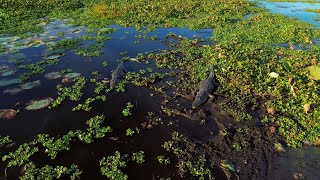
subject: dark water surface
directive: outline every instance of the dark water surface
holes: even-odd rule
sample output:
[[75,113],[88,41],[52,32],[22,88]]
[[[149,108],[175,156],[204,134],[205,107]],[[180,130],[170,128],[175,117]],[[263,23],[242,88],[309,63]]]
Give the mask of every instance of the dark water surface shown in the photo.
[[[183,37],[207,39],[212,36],[212,29],[193,31],[188,29],[172,28],[161,28],[146,35],[157,36],[158,40],[148,40],[135,37],[144,34],[132,28],[126,28],[115,25],[117,32],[108,35],[113,39],[105,41],[105,47],[101,50],[105,53],[98,57],[86,57],[75,55],[73,51],[68,51],[60,57],[58,65],[48,65],[45,69],[45,73],[33,75],[28,82],[40,80],[41,86],[13,95],[2,93],[7,89],[16,88],[18,84],[0,87],[0,109],[21,109],[14,119],[0,121],[0,134],[10,136],[18,144],[32,141],[40,133],[46,133],[52,136],[57,136],[65,134],[71,130],[85,129],[87,120],[94,116],[102,114],[106,116],[106,125],[111,126],[113,130],[106,138],[95,140],[94,144],[73,143],[70,151],[62,151],[55,161],[40,153],[30,159],[41,166],[48,164],[69,165],[73,163],[78,164],[83,173],[82,179],[104,179],[100,174],[99,161],[103,156],[113,155],[116,150],[122,153],[130,153],[144,150],[147,162],[141,165],[129,164],[125,172],[133,179],[149,179],[156,178],[160,175],[167,177],[176,177],[175,166],[160,166],[156,159],[158,155],[165,154],[161,146],[164,141],[170,139],[173,130],[191,133],[197,125],[189,121],[183,124],[184,127],[176,127],[174,119],[160,120],[159,125],[149,130],[143,130],[140,125],[146,121],[147,112],[154,112],[156,116],[161,111],[160,102],[164,101],[159,95],[150,96],[157,93],[146,88],[127,85],[124,93],[117,93],[113,91],[107,94],[107,102],[98,101],[93,103],[93,109],[89,112],[71,110],[80,102],[64,101],[58,108],[29,111],[23,109],[28,102],[49,97],[53,98],[57,97],[56,85],[61,83],[62,78],[54,80],[46,80],[43,75],[48,72],[71,69],[88,79],[86,88],[82,100],[92,96],[94,85],[88,81],[94,77],[91,72],[98,71],[102,74],[98,78],[111,78],[111,71],[118,65],[117,61],[124,57],[134,57],[141,53],[169,49],[167,34],[174,33]],[[30,41],[37,39],[49,44],[62,39],[73,39],[86,34],[86,28],[80,27],[73,27],[66,25],[64,21],[56,20],[46,25],[44,33],[22,40],[4,35],[0,36],[0,43],[11,50],[0,55],[0,65],[7,65],[11,68],[19,67],[8,60],[13,57],[19,57],[14,59],[23,59],[22,65],[39,62],[50,52],[45,44],[30,47],[20,44],[26,44]],[[127,70],[137,72],[142,69],[153,68],[155,72],[170,72],[169,70],[157,68],[153,60],[150,64],[131,62],[124,62]],[[133,115],[129,117],[124,117],[121,112],[126,106],[127,101],[134,104]],[[142,131],[132,137],[126,137],[125,133],[127,128],[134,128],[139,127]],[[19,173],[16,169],[8,169],[8,179],[15,179]],[[11,79],[19,77],[25,70],[18,69],[14,75],[2,77],[0,79]],[[1,164],[1,177],[3,178],[4,166]],[[108,67],[102,67],[101,63],[107,61]],[[119,138],[117,142],[107,137],[114,137]],[[65,34],[61,37],[57,36],[61,32]],[[201,131],[194,134],[208,133]],[[121,55],[122,51],[127,53]],[[139,45],[135,41],[140,41]],[[88,40],[87,44],[92,43]],[[19,47],[15,46],[20,43]]]

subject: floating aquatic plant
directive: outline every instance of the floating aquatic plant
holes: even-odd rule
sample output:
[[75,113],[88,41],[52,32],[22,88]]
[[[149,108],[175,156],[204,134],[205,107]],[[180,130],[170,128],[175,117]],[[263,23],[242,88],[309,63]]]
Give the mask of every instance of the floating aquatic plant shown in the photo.
[[62,87],[62,85],[57,85],[57,89],[58,91],[59,97],[57,97],[50,108],[52,107],[56,107],[62,103],[66,98],[68,98],[73,101],[79,101],[83,94],[82,91],[85,86],[86,82],[86,79],[83,77],[78,77],[73,80],[76,83],[70,87]]
[[12,109],[0,109],[0,119],[12,119],[16,116],[17,112],[16,110]]
[[44,76],[45,78],[50,80],[55,79],[61,78],[62,76],[63,75],[59,72],[49,72],[51,73],[46,73]]
[[15,70],[11,69],[3,69],[5,70],[0,70],[0,76],[9,76],[15,73]]
[[64,75],[63,74],[63,78],[73,79],[80,76],[80,73],[68,73]]
[[27,107],[24,109],[29,110],[37,110],[42,109],[50,105],[54,100],[51,98],[47,98],[43,99],[35,101],[31,101]]
[[47,165],[43,166],[45,167],[37,168],[36,166],[33,162],[29,162],[23,167],[25,167],[25,171],[23,175],[18,179],[22,180],[39,179],[45,179],[49,180],[62,178],[60,177],[63,176],[69,175],[70,180],[73,180],[80,179],[80,176],[82,173],[81,169],[80,171],[77,165],[73,164],[69,167],[59,166],[54,167]]
[[10,60],[21,60],[25,58],[26,57],[24,53],[18,53],[14,54],[10,56]]
[[14,95],[18,94],[24,91],[24,89],[20,88],[15,88],[11,89],[7,89],[2,92],[6,94]]
[[8,86],[13,84],[17,84],[21,82],[22,81],[18,78],[14,78],[16,79],[4,79],[0,80],[0,87],[3,87]]
[[20,84],[21,89],[25,90],[32,89],[36,87],[40,86],[41,82],[40,84],[40,80],[35,81],[26,83],[25,83],[21,85]]
[[59,59],[57,58],[61,57],[61,55],[52,55],[48,56],[44,59],[50,60]]
[[9,66],[7,65],[0,65],[0,70],[4,70],[9,68]]
[[131,102],[129,102],[125,104],[127,105],[125,109],[122,110],[122,114],[125,116],[129,116],[132,115],[132,112],[131,112],[134,106]]
[[308,69],[310,73],[309,78],[315,80],[320,80],[320,66],[312,66],[308,67]]

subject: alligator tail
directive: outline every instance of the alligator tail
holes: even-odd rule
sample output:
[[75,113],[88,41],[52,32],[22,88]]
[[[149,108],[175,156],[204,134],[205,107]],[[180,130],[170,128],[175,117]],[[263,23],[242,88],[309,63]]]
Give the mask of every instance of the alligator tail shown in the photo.
[[215,76],[215,71],[214,73],[215,66],[213,66],[210,68],[210,72],[209,77],[210,77],[214,78]]

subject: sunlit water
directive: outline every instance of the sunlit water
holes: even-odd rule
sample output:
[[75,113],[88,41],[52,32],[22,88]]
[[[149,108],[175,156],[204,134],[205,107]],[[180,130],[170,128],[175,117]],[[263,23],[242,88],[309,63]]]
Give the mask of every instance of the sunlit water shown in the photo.
[[273,13],[286,15],[290,17],[299,19],[306,22],[313,24],[319,27],[320,27],[320,18],[317,13],[309,12],[306,11],[306,9],[319,9],[320,7],[320,0],[319,3],[313,3],[293,2],[271,2],[265,1],[253,0],[251,1],[260,2],[258,6],[268,9]]

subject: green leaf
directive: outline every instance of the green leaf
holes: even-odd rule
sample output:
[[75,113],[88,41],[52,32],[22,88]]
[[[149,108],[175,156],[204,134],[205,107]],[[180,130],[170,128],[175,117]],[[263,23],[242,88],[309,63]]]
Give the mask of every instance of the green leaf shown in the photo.
[[309,78],[310,79],[316,80],[320,80],[320,67],[318,66],[309,66],[308,69],[310,73]]

